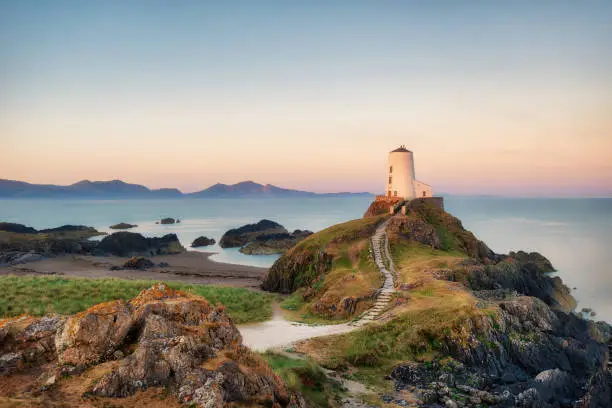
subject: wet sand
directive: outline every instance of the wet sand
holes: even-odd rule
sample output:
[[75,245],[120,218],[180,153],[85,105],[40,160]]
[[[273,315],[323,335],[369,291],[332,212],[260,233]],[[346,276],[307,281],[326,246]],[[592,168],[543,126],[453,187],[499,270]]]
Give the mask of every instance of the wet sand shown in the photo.
[[44,275],[74,277],[102,278],[142,279],[173,281],[196,284],[212,284],[216,285],[258,288],[268,269],[256,267],[216,262],[209,259],[211,253],[189,251],[182,254],[153,256],[149,258],[156,264],[164,262],[170,266],[164,267],[155,267],[145,270],[109,270],[113,266],[121,266],[130,258],[116,257],[101,257],[78,255],[65,255],[34,262],[11,266],[0,267],[0,275]]

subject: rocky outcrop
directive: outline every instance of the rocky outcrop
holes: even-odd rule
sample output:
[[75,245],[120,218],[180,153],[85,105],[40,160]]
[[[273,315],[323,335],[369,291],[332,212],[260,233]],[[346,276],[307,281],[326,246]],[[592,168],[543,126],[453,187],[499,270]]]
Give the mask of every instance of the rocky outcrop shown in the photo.
[[228,230],[220,239],[219,245],[223,248],[241,247],[252,241],[255,241],[258,237],[275,234],[288,234],[288,231],[281,225],[272,221],[264,219],[255,224],[248,224],[238,228]]
[[[38,396],[51,392],[49,398],[63,401],[69,406],[80,406],[88,397],[139,397],[137,392],[156,387],[166,387],[180,403],[207,408],[228,406],[277,407],[305,408],[305,402],[300,396],[289,391],[283,382],[259,356],[243,346],[240,334],[221,306],[212,306],[204,298],[171,289],[164,284],[157,284],[129,302],[115,301],[100,304],[68,318],[56,317],[33,318],[25,317],[0,321],[0,390],[10,374],[20,374],[20,381],[30,381],[35,384],[42,378],[54,378],[58,375],[70,376],[68,380],[57,383],[51,388],[44,386],[37,391]],[[30,387],[25,387],[22,397],[15,388],[11,392],[11,397],[21,397],[27,402]],[[74,389],[83,389],[83,396],[74,395]]]
[[559,277],[551,277],[546,273],[554,269],[548,260],[538,253],[517,252],[506,256],[499,256],[502,260],[495,264],[482,264],[478,262],[468,260],[459,265],[456,269],[450,270],[438,277],[448,280],[462,282],[471,289],[479,296],[479,292],[509,290],[524,295],[537,297],[553,308],[568,312],[574,309],[576,305],[575,299],[571,295],[569,289],[563,283]]
[[247,244],[240,249],[240,252],[251,255],[258,255],[281,254],[285,252],[313,233],[310,231],[304,230],[296,230],[290,234],[288,233],[281,233],[260,235],[253,241],[248,242]]
[[186,250],[180,243],[176,234],[168,234],[158,238],[144,238],[141,234],[129,232],[117,232],[104,238],[97,246],[94,253],[98,255],[133,256],[152,256],[156,255],[181,253]]
[[5,222],[0,222],[0,231],[1,231],[24,234],[34,234],[38,232],[36,229],[21,224]]
[[200,247],[213,245],[216,243],[215,239],[206,237],[205,236],[201,236],[197,238],[192,242],[191,247]]
[[131,224],[123,222],[116,224],[109,227],[110,229],[114,229],[121,230],[134,228],[138,226],[138,225]]
[[39,253],[33,252],[11,251],[0,253],[0,266],[6,266],[17,265],[31,262],[35,262],[41,260],[46,259],[46,257]]
[[541,300],[533,297],[520,296],[513,299],[496,302],[499,312],[494,316],[463,322],[462,335],[454,334],[443,336],[439,350],[443,356],[450,356],[453,360],[442,359],[427,363],[408,363],[397,366],[392,374],[398,389],[415,388],[421,399],[429,404],[447,404],[449,400],[464,406],[476,406],[480,404],[503,406],[569,407],[584,396],[589,384],[602,390],[610,390],[601,377],[601,368],[606,357],[607,334],[599,329],[600,325],[580,318],[575,315],[553,310]]
[[387,229],[387,233],[390,239],[408,239],[430,247],[434,249],[440,249],[441,243],[437,232],[435,228],[423,220],[418,218],[405,217],[401,216],[396,216],[390,220]]
[[38,254],[41,256],[50,256],[64,254],[85,254],[89,252],[96,246],[96,242],[88,240],[88,238],[99,235],[105,235],[91,227],[67,225],[61,227],[37,231],[31,228],[23,226],[19,224],[12,224],[7,228],[5,223],[5,228],[13,231],[0,231],[0,256],[6,259],[4,263],[13,263],[14,260],[28,253]]
[[269,270],[261,286],[264,290],[283,293],[291,293],[301,287],[305,287],[311,284],[321,276],[328,272],[331,268],[333,256],[322,250],[314,251],[308,248],[302,248],[298,246],[294,248],[277,260]]
[[175,224],[177,221],[173,218],[164,218],[160,220],[160,223],[163,224],[167,225],[168,224]]

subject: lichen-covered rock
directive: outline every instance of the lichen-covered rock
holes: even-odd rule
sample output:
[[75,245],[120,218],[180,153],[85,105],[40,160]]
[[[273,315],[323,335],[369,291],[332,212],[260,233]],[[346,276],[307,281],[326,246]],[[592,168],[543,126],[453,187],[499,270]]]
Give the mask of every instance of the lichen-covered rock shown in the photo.
[[[242,345],[241,335],[222,306],[213,306],[201,297],[175,290],[161,283],[142,292],[129,302],[119,301],[103,303],[68,318],[56,316],[39,318],[24,316],[17,318],[0,320],[0,400],[8,395],[22,399],[25,405],[39,406],[40,400],[30,401],[33,388],[44,401],[62,401],[63,406],[90,406],[86,401],[91,397],[131,397],[130,401],[139,403],[140,393],[153,387],[164,387],[175,395],[178,402],[191,406],[216,408],[230,406],[305,408],[306,404],[300,396],[290,391],[260,356]],[[10,375],[16,373],[28,384],[18,386]],[[59,376],[69,377],[58,381]]]
[[123,301],[118,300],[100,304],[92,307],[69,318],[63,327],[58,332],[55,339],[55,346],[57,351],[59,363],[80,367],[85,367],[111,357],[114,352],[124,339],[133,324],[132,309],[130,305]]
[[64,324],[65,318],[58,316],[42,317],[38,318],[29,316],[23,316],[15,318],[0,320],[0,375],[9,374],[20,370],[26,365],[37,364],[41,364],[55,359],[55,350],[54,337],[58,329]]

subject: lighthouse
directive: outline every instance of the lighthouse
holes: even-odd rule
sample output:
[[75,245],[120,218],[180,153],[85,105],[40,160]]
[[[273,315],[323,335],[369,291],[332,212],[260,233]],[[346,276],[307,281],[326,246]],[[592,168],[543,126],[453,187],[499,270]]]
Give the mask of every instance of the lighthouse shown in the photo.
[[409,150],[403,145],[398,148],[389,152],[388,161],[388,179],[385,187],[386,197],[394,199],[402,199],[408,201],[417,198],[423,198],[432,197],[432,187],[416,180],[415,173],[414,157],[413,152]]

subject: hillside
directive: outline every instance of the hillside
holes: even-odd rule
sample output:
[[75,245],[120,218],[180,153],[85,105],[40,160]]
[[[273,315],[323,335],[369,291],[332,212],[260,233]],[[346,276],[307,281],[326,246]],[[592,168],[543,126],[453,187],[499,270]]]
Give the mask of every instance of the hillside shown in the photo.
[[282,188],[268,184],[264,185],[251,181],[247,181],[229,185],[219,183],[197,192],[191,193],[183,193],[175,188],[150,189],[141,185],[127,183],[121,180],[101,181],[94,181],[84,180],[67,186],[34,184],[18,181],[0,179],[0,198],[65,198],[88,199],[124,199],[128,198],[137,199],[190,198],[233,198],[256,197],[301,197],[371,195],[367,193],[318,193]]
[[[561,279],[550,275],[554,268],[545,257],[537,253],[516,252],[504,255],[496,254],[462,226],[461,221],[438,208],[414,200],[405,215],[395,215],[386,226],[396,283],[392,299],[375,322],[348,334],[313,339],[300,343],[295,350],[311,355],[322,365],[357,378],[402,404],[460,406],[535,406],[542,407],[573,406],[578,399],[608,402],[583,406],[610,406],[612,383],[606,368],[612,327],[605,323],[585,320],[572,312],[576,303]],[[283,303],[296,320],[322,321],[354,319],[367,309],[380,287],[380,277],[369,251],[369,238],[376,226],[391,216],[379,215],[336,225],[311,236],[289,251],[274,264],[262,286],[266,290],[292,294]]]

